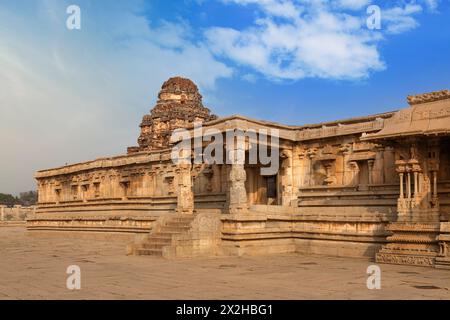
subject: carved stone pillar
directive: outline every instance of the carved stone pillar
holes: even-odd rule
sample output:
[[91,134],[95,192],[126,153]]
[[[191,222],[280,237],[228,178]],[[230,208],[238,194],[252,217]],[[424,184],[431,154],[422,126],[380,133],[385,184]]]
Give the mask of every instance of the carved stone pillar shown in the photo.
[[372,185],[373,183],[373,172],[375,161],[371,159],[372,160],[368,160],[368,167],[369,173],[368,171],[369,177],[369,185]]
[[404,199],[404,173],[402,172],[399,173],[400,181],[400,199]]
[[[438,240],[445,242],[445,237],[438,238],[440,230],[439,219],[439,210],[431,207],[430,202],[433,193],[432,188],[433,172],[438,158],[433,150],[429,150],[425,144],[420,141],[414,141],[408,147],[408,141],[402,141],[398,144],[400,160],[395,161],[397,171],[400,176],[400,195],[398,201],[398,215],[396,220],[389,223],[385,229],[392,233],[387,238],[387,244],[383,245],[376,255],[376,262],[413,265],[433,266],[437,260],[439,249]],[[442,242],[441,247],[441,255],[445,255],[446,248]],[[444,258],[442,265],[447,263]]]
[[432,208],[435,210],[439,210],[439,204],[438,185],[437,176],[439,171],[440,165],[440,144],[438,139],[431,141],[429,145],[429,149],[428,149],[430,156],[428,160],[428,164],[431,177],[430,176],[431,181],[431,185],[432,203]]
[[194,208],[194,196],[192,187],[191,164],[179,164],[177,167],[176,172],[178,176],[177,201],[177,212],[181,214],[193,214]]
[[408,185],[407,187],[408,182],[406,168],[406,162],[402,160],[398,160],[397,162],[396,160],[396,171],[399,175],[400,179],[400,186],[399,184],[400,191],[397,208],[399,218],[400,218],[404,215],[405,215],[407,207],[406,202],[407,204],[407,199],[405,199],[405,191],[406,191],[407,194],[407,190],[405,190],[405,184],[406,184],[406,189],[408,189]]
[[315,148],[309,148],[306,152],[306,157],[308,164],[308,171],[307,175],[308,179],[308,184],[309,186],[313,186],[315,185],[314,180],[314,175],[313,162],[315,157],[317,153],[317,149]]
[[236,214],[246,212],[248,209],[247,194],[245,186],[246,176],[246,172],[243,164],[231,164],[228,177],[228,182],[229,190],[227,196],[228,207],[230,214]]
[[282,192],[281,197],[282,205],[289,206],[291,202],[295,197],[293,187],[293,164],[292,166],[293,159],[291,150],[284,150],[281,152],[282,164],[281,176],[282,186]]

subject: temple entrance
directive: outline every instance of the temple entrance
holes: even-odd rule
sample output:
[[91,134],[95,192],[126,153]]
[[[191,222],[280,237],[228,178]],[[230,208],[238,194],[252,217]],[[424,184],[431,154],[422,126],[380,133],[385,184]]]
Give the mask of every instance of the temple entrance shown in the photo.
[[259,166],[246,166],[245,170],[247,175],[246,183],[247,196],[249,205],[257,204],[266,205],[276,205],[279,203],[278,190],[278,179],[277,175],[269,176],[265,176],[261,175],[260,168]]

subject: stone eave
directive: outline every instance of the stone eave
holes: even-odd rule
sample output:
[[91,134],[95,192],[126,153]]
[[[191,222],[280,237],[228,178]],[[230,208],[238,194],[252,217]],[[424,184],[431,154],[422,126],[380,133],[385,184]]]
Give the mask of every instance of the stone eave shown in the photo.
[[430,131],[426,132],[420,131],[411,132],[407,133],[393,134],[384,134],[386,135],[378,134],[368,135],[361,137],[362,142],[363,141],[371,141],[373,142],[385,140],[394,140],[402,138],[426,137],[435,136],[450,136],[450,130],[447,130],[443,131],[433,131],[435,132]]
[[432,101],[420,104],[415,104],[408,108],[402,109],[396,112],[390,119],[386,120],[386,124],[382,130],[374,134],[363,135],[361,138],[362,141],[375,141],[390,140],[409,137],[429,136],[450,135],[450,99],[444,99],[442,100]]
[[[315,124],[296,125],[292,125],[280,124],[280,123],[251,118],[245,116],[239,115],[239,114],[221,118],[211,121],[203,123],[203,126],[206,127],[219,123],[231,120],[237,119],[244,120],[249,122],[266,126],[280,129],[295,130],[300,130],[309,129],[320,128],[324,126],[334,126],[364,122],[376,120],[378,118],[387,119],[394,115],[397,111],[392,111],[383,113],[366,116],[347,118],[345,119],[319,123]],[[193,128],[192,126],[187,129]]]
[[164,149],[166,150],[149,151],[111,157],[101,158],[89,161],[48,169],[36,171],[35,179],[71,174],[76,172],[80,172],[103,168],[105,169],[119,167],[132,164],[140,164],[170,160],[170,149]]
[[[238,128],[243,130],[250,129],[276,129],[280,130],[280,138],[283,139],[296,142],[301,141],[320,139],[332,136],[338,136],[377,131],[383,129],[383,121],[393,116],[396,112],[389,112],[370,116],[347,119],[337,121],[318,123],[320,124],[296,126],[284,125],[274,122],[265,121],[254,119],[239,115],[235,115],[228,117],[215,120],[203,124],[203,128],[215,128],[222,132]],[[193,131],[192,125],[188,130]]]

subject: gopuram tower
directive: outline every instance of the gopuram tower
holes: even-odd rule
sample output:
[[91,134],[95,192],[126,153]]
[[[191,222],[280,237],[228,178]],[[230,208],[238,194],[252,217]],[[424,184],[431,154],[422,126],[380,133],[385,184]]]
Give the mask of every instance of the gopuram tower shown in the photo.
[[138,147],[128,147],[128,154],[145,151],[162,150],[170,147],[170,138],[173,130],[187,127],[195,122],[206,122],[217,119],[217,116],[211,114],[209,109],[203,106],[202,97],[197,87],[191,80],[180,77],[172,77],[163,84],[158,96],[158,100],[156,106],[151,110],[150,114],[144,115],[143,119],[140,125],[141,131],[138,141]]

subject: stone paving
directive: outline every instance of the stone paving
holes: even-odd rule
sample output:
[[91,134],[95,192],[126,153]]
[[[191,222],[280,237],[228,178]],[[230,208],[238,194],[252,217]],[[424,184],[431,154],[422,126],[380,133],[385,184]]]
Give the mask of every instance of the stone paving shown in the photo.
[[[367,277],[366,268],[373,263],[369,260],[293,254],[257,257],[209,258],[182,260],[165,260],[158,257],[126,256],[124,241],[78,239],[52,235],[37,236],[29,234],[24,227],[0,227],[0,299],[450,299],[450,270],[390,265],[380,265],[382,273],[381,290],[368,290],[366,284]],[[78,265],[81,269],[81,290],[70,291],[66,287],[66,270],[69,265]]]

